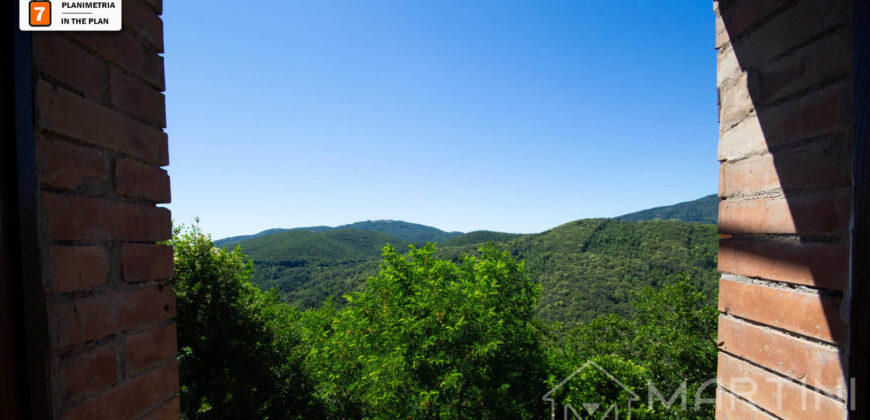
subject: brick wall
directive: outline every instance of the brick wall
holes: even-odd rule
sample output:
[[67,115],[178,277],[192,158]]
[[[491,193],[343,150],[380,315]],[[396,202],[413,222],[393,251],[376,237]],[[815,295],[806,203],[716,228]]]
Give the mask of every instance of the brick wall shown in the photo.
[[716,35],[720,121],[719,159],[721,163],[719,193],[721,198],[719,222],[720,240],[719,346],[717,418],[843,419],[847,416],[849,391],[848,362],[850,295],[850,229],[852,217],[853,108],[851,0],[722,0],[713,4],[717,14]]
[[163,282],[174,274],[171,248],[154,243],[171,237],[170,212],[157,204],[170,202],[169,176],[162,167],[168,164],[164,90],[161,0],[123,0],[124,31],[119,32],[37,33],[32,36],[34,132],[37,191],[37,225],[42,284],[45,295],[49,337],[47,361],[51,417],[67,419],[175,418],[179,417],[175,327],[171,320],[175,310],[174,291]]

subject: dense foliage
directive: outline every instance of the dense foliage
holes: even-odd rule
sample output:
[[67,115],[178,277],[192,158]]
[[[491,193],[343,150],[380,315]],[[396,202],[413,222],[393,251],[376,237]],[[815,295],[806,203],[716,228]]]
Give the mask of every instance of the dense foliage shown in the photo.
[[[551,372],[559,372],[558,377],[565,377],[591,359],[631,388],[641,399],[631,418],[681,419],[692,418],[713,418],[713,404],[701,405],[698,411],[695,407],[696,399],[715,399],[715,385],[706,381],[715,377],[717,348],[715,339],[718,313],[713,305],[708,304],[706,296],[697,289],[686,275],[682,274],[670,280],[659,290],[647,287],[636,293],[632,305],[637,315],[634,319],[629,320],[616,315],[604,315],[555,337],[547,346]],[[560,395],[567,401],[597,402],[603,404],[624,399],[610,381],[602,381],[602,374],[569,382]],[[660,400],[668,401],[685,386],[685,399],[679,398],[669,409]],[[649,405],[650,383],[656,388],[656,403]],[[607,386],[595,386],[596,382]]]
[[609,219],[587,219],[566,224],[538,235],[529,235],[505,244],[516,258],[525,260],[530,276],[541,285],[543,291],[538,310],[543,318],[569,324],[588,321],[599,315],[612,313],[633,318],[635,311],[631,304],[632,294],[647,286],[658,288],[667,280],[682,272],[688,273],[697,287],[707,296],[709,304],[715,303],[714,294],[718,278],[716,268],[718,241],[716,226],[672,221],[649,221],[632,223]]
[[[329,300],[321,307],[301,312],[278,301],[275,291],[264,293],[248,282],[252,267],[240,250],[229,251],[218,248],[195,227],[177,229],[171,243],[176,251],[179,345],[183,412],[185,418],[315,418],[338,419],[455,418],[550,418],[550,399],[559,414],[566,403],[580,411],[617,404],[624,408],[634,393],[639,397],[632,404],[632,418],[712,418],[712,404],[693,409],[696,395],[711,399],[716,387],[704,382],[715,375],[717,313],[702,285],[685,273],[651,272],[660,277],[626,294],[630,317],[604,312],[572,326],[540,320],[537,302],[543,285],[529,278],[529,266],[513,258],[512,253],[490,244],[475,249],[472,256],[455,254],[462,246],[445,253],[430,245],[400,253],[390,246],[384,247],[379,269],[358,292],[349,293],[341,308]],[[620,245],[624,223],[599,220],[575,224],[603,234],[560,239],[564,243],[579,239],[586,249],[614,257],[635,258],[638,251],[622,248],[651,245],[633,238]],[[536,244],[542,253],[546,251],[551,244],[545,241]],[[582,231],[565,230],[560,234],[572,236]],[[677,394],[675,405],[663,404]],[[648,399],[652,382],[656,398]]]
[[618,219],[629,221],[664,220],[675,220],[687,222],[695,222],[709,224],[718,224],[718,208],[720,200],[718,196],[714,194],[699,199],[667,206],[658,207],[628,214],[618,217]]
[[523,236],[522,234],[509,233],[489,231],[473,231],[450,239],[443,242],[439,242],[439,245],[443,247],[452,247],[484,244],[488,242],[496,243],[509,241],[516,238]]
[[176,293],[178,344],[182,410],[187,418],[215,419],[220,418],[313,418],[319,411],[310,396],[313,384],[303,374],[302,363],[304,359],[298,331],[293,325],[299,314],[295,309],[279,302],[275,292],[263,293],[249,281],[253,266],[239,250],[228,251],[214,247],[214,243],[195,226],[176,228],[170,244],[174,247],[176,276],[172,283]]
[[[463,256],[476,254],[479,247],[487,242],[497,242],[516,258],[524,260],[531,279],[543,287],[537,310],[540,317],[569,324],[590,320],[600,314],[613,313],[632,317],[631,293],[646,286],[658,287],[662,281],[680,272],[688,272],[694,282],[711,300],[716,283],[716,256],[718,235],[715,226],[674,221],[651,221],[632,223],[609,219],[585,219],[563,225],[539,234],[519,235],[483,231],[470,233],[450,239],[438,250],[438,256],[458,262]],[[340,307],[343,294],[361,290],[365,279],[377,273],[381,247],[388,243],[403,250],[409,242],[385,233],[345,229],[316,233],[305,231],[291,231],[268,235],[242,242],[241,249],[253,258],[256,270],[252,280],[263,289],[277,288],[284,302],[303,308],[315,307],[331,296]]]
[[434,258],[434,246],[428,245],[421,249],[411,248],[408,256],[397,253],[391,246],[384,249],[384,261],[378,275],[369,279],[365,291],[349,294],[347,306],[336,313],[330,305],[320,310],[309,325],[308,335],[312,348],[309,360],[319,382],[318,397],[324,400],[335,418],[530,418],[540,410],[539,397],[544,389],[544,358],[534,321],[534,310],[538,289],[524,273],[523,266],[507,254],[492,247],[483,247],[480,258],[468,257],[458,264]]

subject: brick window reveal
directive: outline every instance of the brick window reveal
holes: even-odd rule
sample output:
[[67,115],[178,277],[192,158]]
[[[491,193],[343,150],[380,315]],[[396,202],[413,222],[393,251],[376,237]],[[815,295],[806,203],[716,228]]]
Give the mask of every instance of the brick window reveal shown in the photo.
[[[844,0],[813,0],[783,1],[723,0],[715,2],[720,134],[718,158],[721,162],[719,231],[723,234],[719,248],[720,290],[719,353],[717,418],[846,419],[850,393],[849,366],[853,185],[854,115],[853,111],[852,2]],[[746,386],[752,380],[758,388]]]
[[124,0],[124,29],[120,32],[85,33],[81,32],[30,34],[32,49],[33,134],[37,208],[36,219],[41,286],[46,312],[49,417],[67,419],[122,418],[177,418],[179,413],[174,292],[164,282],[173,276],[173,255],[170,247],[156,244],[171,237],[170,211],[158,205],[170,202],[170,179],[163,167],[169,163],[167,141],[164,91],[162,6],[160,0]]

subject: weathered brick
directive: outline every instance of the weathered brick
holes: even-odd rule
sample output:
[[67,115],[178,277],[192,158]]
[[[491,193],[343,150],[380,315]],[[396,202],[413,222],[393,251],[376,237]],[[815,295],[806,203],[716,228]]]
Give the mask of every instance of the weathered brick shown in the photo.
[[161,158],[156,162],[160,166],[164,166],[169,165],[168,137],[168,136],[165,132],[161,132],[161,139],[158,150],[158,154]]
[[128,331],[152,323],[164,321],[175,316],[175,295],[171,288],[166,286],[119,292],[107,292],[96,296],[79,299],[74,303],[81,327],[82,339],[86,341]]
[[787,194],[789,197],[763,197],[755,199],[728,199],[720,202],[719,211],[719,232],[733,234],[763,233],[770,234],[844,234],[848,232],[851,215],[851,192],[847,188],[816,193],[800,194]]
[[49,322],[50,340],[52,344],[52,348],[62,348],[74,343],[82,342],[82,333],[80,325],[72,303],[64,302],[54,302],[49,304]]
[[729,47],[724,47],[719,50],[717,54],[717,87],[721,88],[725,82],[733,80],[746,73],[741,68],[733,49]]
[[175,323],[165,326],[127,337],[125,347],[125,369],[128,376],[135,374],[146,368],[155,364],[161,362],[174,358],[176,351],[176,328]]
[[730,40],[729,35],[725,27],[724,22],[720,14],[717,11],[715,21],[715,48],[720,49]]
[[777,241],[760,241],[733,239],[720,240],[718,262],[720,271],[752,277],[768,279],[841,291],[845,291],[848,284],[849,274],[850,250],[848,246],[835,244],[819,243],[808,243]]
[[719,197],[726,198],[744,194],[749,194],[782,188],[773,161],[773,156],[768,153],[733,162],[724,162],[720,165],[719,180]]
[[127,29],[119,32],[71,32],[70,36],[98,52],[107,59],[125,68],[150,83],[160,91],[165,90],[163,57],[159,56],[157,52],[149,46],[140,42]]
[[747,74],[744,73],[733,79],[723,82],[719,89],[719,94],[720,106],[719,117],[720,123],[726,126],[731,126],[741,121],[754,112],[754,105],[747,86]]
[[843,403],[801,386],[743,361],[720,352],[719,354],[717,379],[720,386],[741,397],[750,400],[757,405],[767,411],[785,419],[803,419],[807,418],[822,419],[838,419],[845,418],[846,408]]
[[48,214],[48,230],[55,240],[105,240],[118,239],[128,241],[160,241],[169,239],[171,235],[171,216],[169,210],[157,207],[137,205],[103,199],[60,195],[43,191],[41,197]]
[[148,161],[163,165],[168,161],[165,151],[166,138],[160,129],[145,124],[87,100],[70,92],[40,81],[37,88],[38,124],[44,128],[82,141],[139,157]]
[[95,246],[55,246],[50,249],[51,261],[51,275],[53,292],[72,292],[90,290],[93,286],[105,283],[108,277],[109,269],[109,263],[106,249]]
[[746,402],[735,397],[731,394],[718,387],[716,397],[716,420],[777,420],[776,418],[767,414],[756,407]]
[[63,358],[61,362],[63,369],[61,373],[62,394],[61,398],[65,400],[76,399],[106,388],[117,383],[117,374],[116,351],[114,345],[110,343],[82,353]]
[[842,299],[838,297],[803,292],[791,289],[765,286],[740,282],[722,278],[720,282],[718,309],[725,313],[828,342],[839,344],[844,344],[849,327],[839,313]]
[[752,96],[761,103],[770,103],[828,81],[848,75],[852,65],[850,32],[844,29],[826,36],[783,57],[769,63],[760,66],[752,73],[757,79],[757,90]]
[[721,316],[718,325],[718,340],[720,349],[791,378],[845,399],[846,395],[846,377],[843,368],[846,356],[835,349],[793,337],[771,329],[767,329],[725,316]]
[[763,153],[768,150],[763,132],[757,114],[751,114],[732,127],[726,124],[720,125],[720,138],[718,148],[718,160],[722,161],[739,159],[750,155]]
[[135,418],[171,397],[178,389],[178,374],[177,363],[173,362],[120,385],[63,413],[61,418],[67,420],[122,419]]
[[155,166],[136,161],[132,159],[121,158],[116,161],[115,172],[115,180],[116,190],[118,193],[127,197],[139,198],[159,203],[167,203],[171,201],[170,190],[170,182],[169,177],[166,171]]
[[75,145],[65,141],[48,138],[38,134],[36,144],[37,155],[38,179],[41,184],[70,189],[96,187],[107,182],[106,159],[105,154],[99,150]]
[[809,187],[848,187],[851,183],[851,148],[842,141],[812,143],[806,146],[778,152],[774,155],[767,153],[734,162],[725,162],[720,167],[720,180],[719,197],[731,197],[739,195],[746,195],[783,188],[787,190]]
[[172,278],[174,275],[174,258],[172,248],[166,245],[124,244],[123,249],[122,266],[124,279],[128,282],[139,282],[162,279]]
[[[765,61],[782,54],[812,39],[822,33],[846,22],[850,11],[849,2],[824,0],[803,0],[792,7],[784,10],[773,19],[769,20],[750,32],[743,33],[736,20],[742,20],[732,7],[721,11],[731,38],[731,44],[745,68],[753,68]],[[786,1],[780,0],[760,2],[756,0],[745,0],[747,7],[767,9],[766,3]],[[745,19],[751,24],[756,18]],[[764,13],[752,13],[753,17]],[[738,36],[735,31],[741,32]]]
[[145,417],[144,420],[178,420],[180,417],[180,402],[178,397],[174,398]]
[[844,83],[838,83],[815,92],[784,103],[773,108],[759,110],[758,113],[767,146],[770,149],[814,137],[839,132],[845,130],[852,119],[848,104],[851,100],[851,93],[849,87]]
[[35,67],[40,71],[44,72],[52,77],[81,92],[87,97],[97,99],[103,97],[103,84],[106,79],[105,66],[101,60],[78,47],[58,33],[41,32],[33,34]]
[[125,28],[130,28],[138,34],[152,46],[158,54],[163,52],[163,23],[158,14],[150,5],[141,0],[125,0],[122,9],[122,19]]
[[166,127],[165,96],[151,86],[132,76],[126,74],[116,66],[111,67],[109,81],[109,92],[111,103],[117,107],[153,124],[158,127]]
[[720,13],[723,17],[723,27],[729,34],[729,36],[736,39],[743,35],[746,30],[760,22],[785,4],[790,0],[769,0],[765,1],[745,0],[732,2],[734,4],[725,4],[720,7]]

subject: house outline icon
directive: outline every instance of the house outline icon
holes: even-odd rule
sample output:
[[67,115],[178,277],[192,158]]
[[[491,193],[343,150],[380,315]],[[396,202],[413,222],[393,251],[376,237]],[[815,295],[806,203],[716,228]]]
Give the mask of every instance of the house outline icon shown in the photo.
[[[553,393],[562,387],[577,375],[591,365],[610,379],[631,395],[627,402],[627,406],[625,410],[627,414],[626,420],[630,420],[631,416],[631,407],[632,401],[640,401],[640,397],[627,386],[599,365],[590,359],[584,365],[577,369],[542,396],[542,400],[550,403],[551,411],[551,420],[556,420],[556,413],[555,400],[551,397]],[[619,419],[619,409],[616,404],[612,404],[603,413],[599,419],[603,419],[612,414],[614,420]],[[575,408],[570,404],[565,404],[563,411],[563,420],[569,420],[569,411],[574,418],[580,418],[579,414]],[[598,404],[582,404],[585,411],[591,415],[599,408]]]

